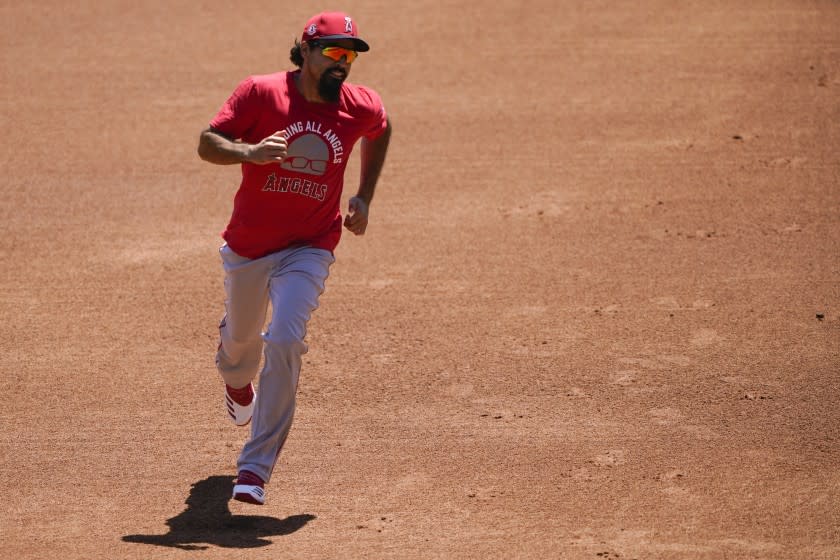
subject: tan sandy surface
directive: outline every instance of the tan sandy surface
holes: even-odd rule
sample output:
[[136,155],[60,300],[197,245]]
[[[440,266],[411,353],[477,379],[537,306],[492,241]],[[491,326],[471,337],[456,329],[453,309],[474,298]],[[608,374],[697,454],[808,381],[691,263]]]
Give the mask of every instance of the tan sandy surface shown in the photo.
[[[198,134],[245,75],[291,68],[287,51],[308,17],[323,7],[305,3],[188,1],[16,2],[0,2],[1,42],[0,368],[5,382],[0,397],[0,472],[6,492],[0,508],[0,557],[9,559],[300,558],[837,559],[840,547],[840,2],[825,0],[585,2],[568,0],[400,2],[361,0],[343,2],[374,49],[356,62],[351,79],[379,90],[396,130],[365,238],[345,236],[310,333],[295,425],[262,508],[227,501],[244,432],[229,425],[221,407],[222,385],[212,363],[224,297],[218,248],[240,171],[201,162],[195,152]],[[354,190],[359,163],[353,158],[345,198]]]

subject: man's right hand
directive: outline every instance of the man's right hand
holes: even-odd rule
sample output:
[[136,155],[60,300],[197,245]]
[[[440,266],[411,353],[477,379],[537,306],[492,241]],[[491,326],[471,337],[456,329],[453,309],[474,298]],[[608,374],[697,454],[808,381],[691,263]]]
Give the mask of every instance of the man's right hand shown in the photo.
[[259,142],[250,146],[245,156],[246,161],[259,165],[264,165],[272,163],[280,163],[287,155],[288,144],[285,135],[285,130],[278,131]]

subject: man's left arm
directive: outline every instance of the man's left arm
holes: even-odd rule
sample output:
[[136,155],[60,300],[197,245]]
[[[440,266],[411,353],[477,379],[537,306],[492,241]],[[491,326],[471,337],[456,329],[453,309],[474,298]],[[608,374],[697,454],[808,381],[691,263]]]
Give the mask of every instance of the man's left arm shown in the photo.
[[386,118],[386,128],[378,137],[372,140],[362,137],[360,149],[361,160],[360,185],[356,195],[349,200],[349,211],[344,221],[344,226],[356,235],[364,235],[368,222],[369,207],[373,198],[377,182],[384,164],[391,134],[391,127],[390,120]]

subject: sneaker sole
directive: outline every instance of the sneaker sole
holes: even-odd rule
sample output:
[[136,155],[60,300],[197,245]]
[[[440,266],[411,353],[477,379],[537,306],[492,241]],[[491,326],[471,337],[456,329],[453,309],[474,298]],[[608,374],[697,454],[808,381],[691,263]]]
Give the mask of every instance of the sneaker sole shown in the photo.
[[239,501],[256,505],[264,505],[265,499],[265,494],[263,489],[258,486],[250,485],[235,485],[233,491],[233,499]]
[[[239,427],[243,427],[248,425],[251,422],[253,414],[253,408],[251,416],[249,416],[247,421],[241,424],[236,422],[236,416],[234,412],[234,403],[230,395],[225,392],[225,401],[230,419],[233,424]],[[252,405],[255,404],[256,394],[254,397],[254,401],[252,401]]]

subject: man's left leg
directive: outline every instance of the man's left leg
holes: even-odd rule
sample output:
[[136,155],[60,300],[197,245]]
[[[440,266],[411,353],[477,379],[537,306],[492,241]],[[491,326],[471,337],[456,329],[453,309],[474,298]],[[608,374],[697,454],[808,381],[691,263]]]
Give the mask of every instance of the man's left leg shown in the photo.
[[269,285],[272,314],[270,325],[263,337],[265,362],[259,378],[259,395],[254,411],[250,439],[245,445],[238,461],[238,471],[255,475],[264,482],[268,482],[292,424],[295,407],[295,399],[302,359],[308,348],[304,341],[308,321],[316,308],[334,258],[329,251],[305,247],[280,252],[274,256],[276,261]]

